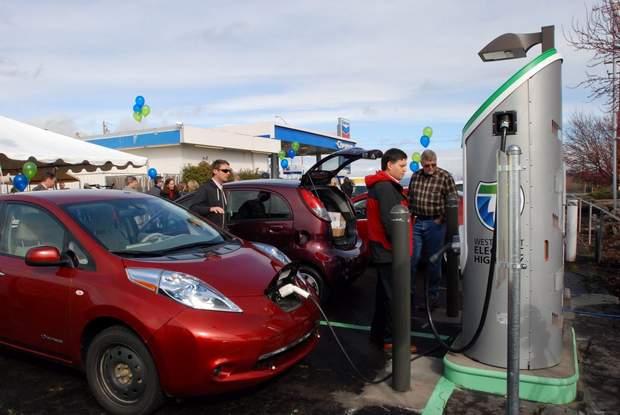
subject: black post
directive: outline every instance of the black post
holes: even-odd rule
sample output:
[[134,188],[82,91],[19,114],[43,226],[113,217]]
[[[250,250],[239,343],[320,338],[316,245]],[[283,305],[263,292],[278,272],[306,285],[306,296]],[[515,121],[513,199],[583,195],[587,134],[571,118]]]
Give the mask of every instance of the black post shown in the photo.
[[[453,249],[448,249],[446,254],[447,256],[447,302],[446,315],[449,317],[457,317],[459,313],[459,274],[459,252]],[[457,195],[450,195],[447,200],[446,205],[446,243],[452,243],[458,235],[458,206],[459,204]]]
[[409,210],[400,204],[391,209],[390,216],[392,231],[392,253],[393,257],[392,268],[392,314],[393,357],[392,361],[393,389],[399,392],[409,391],[411,382],[410,363],[411,356],[410,345],[411,317],[411,302],[410,297],[411,287],[410,264],[410,237],[409,233],[410,215]]
[[603,216],[602,214],[597,217],[595,232],[596,232],[595,239],[595,262],[598,263],[602,262],[602,256],[603,234]]

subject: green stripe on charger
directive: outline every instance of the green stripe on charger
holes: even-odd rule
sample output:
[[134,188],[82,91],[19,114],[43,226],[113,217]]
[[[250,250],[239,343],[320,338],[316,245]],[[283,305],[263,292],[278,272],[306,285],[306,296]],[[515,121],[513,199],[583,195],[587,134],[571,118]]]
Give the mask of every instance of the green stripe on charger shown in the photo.
[[[359,325],[337,322],[331,322],[330,320],[330,325],[334,327],[350,329],[364,331],[370,332],[370,326]],[[415,331],[412,331],[411,334],[412,337],[416,337],[434,339],[434,334]],[[449,339],[450,337],[446,335],[440,335],[440,338],[445,341]],[[327,322],[321,319],[320,324],[327,327]]]

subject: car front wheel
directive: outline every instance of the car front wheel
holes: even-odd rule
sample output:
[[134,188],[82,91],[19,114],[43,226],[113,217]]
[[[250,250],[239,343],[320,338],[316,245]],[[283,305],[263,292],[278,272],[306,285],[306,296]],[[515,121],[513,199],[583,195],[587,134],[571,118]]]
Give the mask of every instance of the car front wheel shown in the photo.
[[298,274],[306,283],[306,284],[312,288],[320,299],[321,303],[325,304],[327,301],[329,295],[329,291],[321,275],[317,271],[310,267],[303,265],[298,269]]
[[128,329],[120,326],[114,326],[103,331],[96,336],[88,348],[86,360],[86,372],[90,389],[101,406],[111,413],[120,415],[139,414],[148,414],[156,410],[164,401],[155,364],[150,354],[138,336]]

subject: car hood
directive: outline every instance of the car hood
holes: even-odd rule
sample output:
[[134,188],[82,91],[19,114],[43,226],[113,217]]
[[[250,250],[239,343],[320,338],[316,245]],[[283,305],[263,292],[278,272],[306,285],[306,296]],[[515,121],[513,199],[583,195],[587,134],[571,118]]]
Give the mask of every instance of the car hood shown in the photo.
[[186,273],[202,280],[230,298],[237,297],[260,296],[264,295],[265,291],[280,269],[281,265],[265,254],[252,248],[249,244],[245,243],[240,246],[236,245],[237,249],[225,249],[211,250],[205,254],[196,250],[190,253],[176,254],[160,258],[136,259],[123,258],[126,267],[141,268],[154,268]]

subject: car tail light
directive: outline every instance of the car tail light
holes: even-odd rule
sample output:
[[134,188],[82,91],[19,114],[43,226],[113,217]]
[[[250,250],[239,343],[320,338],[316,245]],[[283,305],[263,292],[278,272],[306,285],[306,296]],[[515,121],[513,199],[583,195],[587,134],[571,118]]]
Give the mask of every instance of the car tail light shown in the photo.
[[323,220],[327,221],[331,220],[328,213],[320,199],[311,192],[305,188],[301,188],[300,193],[304,202],[314,215]]

